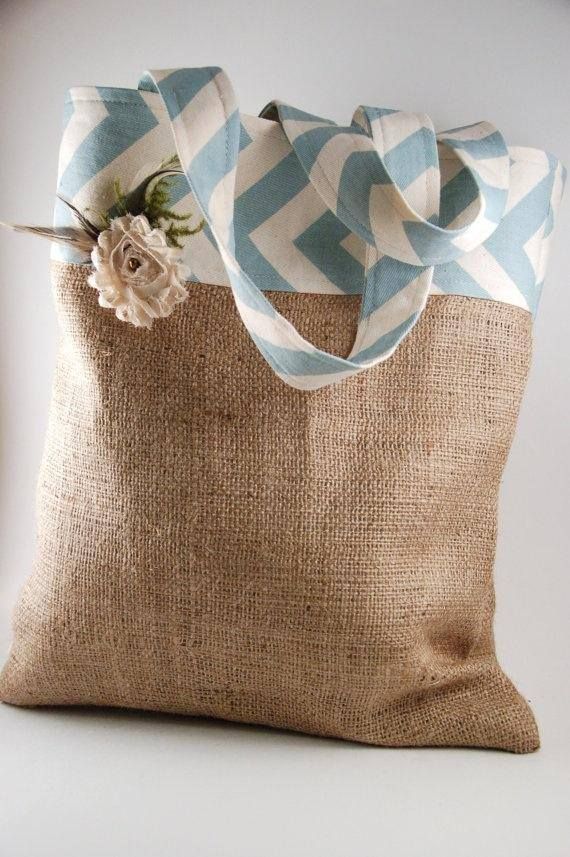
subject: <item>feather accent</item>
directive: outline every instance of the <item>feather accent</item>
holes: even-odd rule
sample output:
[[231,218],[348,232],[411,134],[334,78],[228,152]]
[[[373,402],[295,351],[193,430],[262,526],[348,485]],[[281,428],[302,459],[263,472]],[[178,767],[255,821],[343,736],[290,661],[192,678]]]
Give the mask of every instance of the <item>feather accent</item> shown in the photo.
[[66,244],[71,246],[81,252],[90,253],[97,242],[97,238],[94,238],[83,229],[71,227],[45,227],[29,225],[11,224],[0,221],[0,225],[17,232],[26,233],[42,237],[55,243]]
[[[179,213],[172,210],[169,204],[169,185],[167,179],[172,176],[184,176],[178,156],[173,154],[141,181],[127,194],[123,193],[118,178],[114,183],[116,202],[106,213],[100,214],[101,225],[90,220],[66,198],[58,194],[58,198],[72,213],[78,226],[48,227],[4,223],[0,221],[0,226],[4,226],[18,232],[32,234],[60,244],[67,244],[82,253],[89,254],[98,243],[99,235],[110,228],[115,219],[127,215],[134,217],[144,215],[148,220],[151,227],[163,230],[168,246],[183,249],[182,239],[195,234],[203,228],[204,220],[194,228],[190,228],[188,222],[192,215]],[[154,186],[149,190],[154,181]]]
[[57,198],[67,206],[72,212],[82,229],[88,235],[93,238],[94,243],[96,243],[102,230],[103,229],[97,226],[85,217],[71,202],[61,195],[57,194]]
[[151,183],[156,179],[160,177],[179,175],[185,176],[183,170],[173,167],[164,167],[156,170],[140,182],[133,190],[126,194],[125,199],[125,210],[134,215],[145,213],[147,191]]

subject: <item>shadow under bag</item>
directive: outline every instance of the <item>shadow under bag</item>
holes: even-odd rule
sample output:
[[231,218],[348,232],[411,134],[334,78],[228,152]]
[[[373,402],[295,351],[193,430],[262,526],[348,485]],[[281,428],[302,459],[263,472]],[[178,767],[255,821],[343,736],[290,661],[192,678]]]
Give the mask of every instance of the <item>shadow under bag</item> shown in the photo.
[[514,431],[530,363],[532,328],[566,171],[556,159],[540,150],[506,146],[502,135],[487,122],[436,134],[427,115],[361,106],[347,128],[275,101],[258,118],[240,114],[224,72],[210,68],[147,72],[137,90],[77,87],[68,94],[60,161],[51,267],[61,340],[38,493],[37,561],[15,611],[13,646],[0,680],[1,699],[16,705],[102,705],[176,712],[256,723],[381,745],[464,745],[530,752],[540,744],[531,709],[497,664],[492,633],[498,489]]

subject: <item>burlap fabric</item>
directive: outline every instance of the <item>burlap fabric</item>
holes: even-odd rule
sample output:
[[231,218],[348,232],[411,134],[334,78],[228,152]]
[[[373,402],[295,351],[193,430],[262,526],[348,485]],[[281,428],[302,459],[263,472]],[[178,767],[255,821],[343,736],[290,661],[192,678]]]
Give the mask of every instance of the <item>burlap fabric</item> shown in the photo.
[[[36,569],[23,591],[14,621],[14,644],[0,683],[1,698],[17,705],[109,705],[214,716],[387,745],[470,745],[528,752],[539,746],[536,726],[528,706],[498,666],[493,648],[493,570],[499,483],[511,441],[530,362],[531,314],[505,303],[455,296],[432,296],[419,323],[390,360],[343,383],[311,393],[297,391],[278,380],[253,345],[237,315],[229,288],[191,285],[189,300],[149,333],[120,322],[98,306],[84,267],[54,263],[53,271],[62,338],[39,490],[39,539]],[[359,299],[344,296],[273,293],[273,304],[318,346],[346,356],[355,332]]]

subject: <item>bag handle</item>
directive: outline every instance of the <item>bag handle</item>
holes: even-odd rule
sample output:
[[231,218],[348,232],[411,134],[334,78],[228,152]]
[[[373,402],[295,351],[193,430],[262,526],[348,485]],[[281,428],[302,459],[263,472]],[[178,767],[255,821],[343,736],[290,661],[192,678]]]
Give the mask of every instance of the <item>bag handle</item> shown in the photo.
[[[433,188],[439,187],[435,136],[424,120],[404,113],[366,109],[360,114],[368,124],[372,137],[354,123],[349,132],[321,119],[319,127],[328,126],[331,141],[341,136],[349,146],[349,156],[365,153],[366,168],[362,173],[356,163],[357,188],[341,194],[335,212],[340,219],[351,216],[360,230],[366,232],[366,217],[362,223],[362,199],[370,200],[370,226],[365,239],[374,246],[367,272],[357,336],[350,355],[345,359],[316,348],[299,334],[292,324],[278,313],[236,260],[233,216],[236,172],[240,141],[240,117],[233,90],[225,73],[217,67],[146,72],[138,87],[160,93],[168,112],[177,151],[191,190],[211,230],[227,270],[237,309],[256,346],[275,372],[288,384],[301,390],[312,390],[338,382],[388,358],[418,319],[427,299],[434,268],[414,251],[413,264],[390,253],[383,256],[381,233],[384,229],[392,246],[394,226],[401,235],[407,234],[401,215],[402,205],[416,217],[411,224],[432,227],[438,210]],[[475,229],[482,241],[496,227],[503,209],[497,201],[502,189],[493,186],[487,202],[485,176],[502,170],[496,165],[475,177],[473,148],[482,161],[504,143],[498,132],[487,133],[487,124],[449,133],[472,176],[465,186],[480,189],[475,198],[475,216],[471,223],[449,231],[453,236],[446,246],[455,259],[459,243]],[[421,179],[415,190],[415,210],[411,208],[389,173],[379,142],[390,137],[404,140],[412,122],[423,121],[427,134],[412,134],[407,153],[412,160],[434,165],[431,180]],[[330,200],[331,167],[335,162],[334,146],[323,154],[324,169],[315,170],[317,191]],[[403,148],[391,167],[395,173],[404,169],[407,159]],[[290,132],[305,171],[308,165],[306,152],[301,155],[300,136]],[[375,204],[381,194],[394,204]],[[440,241],[442,229],[426,233]],[[313,183],[313,168],[307,173]]]
[[[353,232],[382,253],[412,265],[436,265],[453,261],[483,243],[495,230],[503,215],[507,200],[510,168],[508,149],[500,132],[488,122],[481,122],[435,135],[431,121],[426,115],[362,106],[356,109],[351,127],[344,127],[274,100],[260,113],[261,117],[277,116],[288,139],[309,179],[329,209]],[[463,169],[460,196],[465,208],[458,226],[443,228],[433,221],[437,211],[430,211],[427,217],[413,206],[400,186],[418,180],[434,184],[439,198],[439,171],[436,141],[452,150]]]

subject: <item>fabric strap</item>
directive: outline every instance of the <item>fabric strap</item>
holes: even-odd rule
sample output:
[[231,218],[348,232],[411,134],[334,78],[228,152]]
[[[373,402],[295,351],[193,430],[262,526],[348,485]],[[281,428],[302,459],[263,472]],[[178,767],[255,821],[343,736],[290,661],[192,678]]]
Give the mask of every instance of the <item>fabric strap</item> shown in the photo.
[[[388,358],[417,321],[425,305],[435,265],[454,260],[485,241],[501,221],[508,193],[509,156],[501,134],[486,121],[437,135],[427,115],[367,107],[357,108],[351,127],[343,127],[275,101],[263,112],[274,111],[308,178],[328,208],[353,232],[365,241],[369,247],[360,319],[354,344],[348,358],[337,357],[313,346],[280,314],[241,267],[236,257],[234,218],[235,182],[241,135],[240,115],[230,82],[222,70],[214,67],[146,72],[138,88],[160,93],[168,112],[178,154],[192,192],[210,228],[226,267],[237,309],[259,351],[282,380],[297,389],[312,390],[338,382]],[[440,190],[437,142],[454,149],[458,165],[456,193],[458,218],[447,217],[447,229],[438,225],[440,202],[450,207]]]

